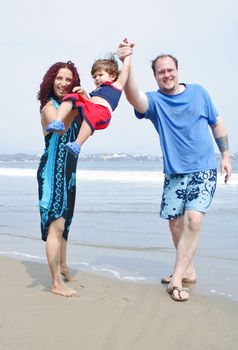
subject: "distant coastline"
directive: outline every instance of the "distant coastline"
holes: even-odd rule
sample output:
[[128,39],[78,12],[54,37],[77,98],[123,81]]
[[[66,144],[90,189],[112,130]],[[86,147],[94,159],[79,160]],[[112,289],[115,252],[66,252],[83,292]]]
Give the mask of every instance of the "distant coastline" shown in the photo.
[[[123,153],[113,153],[109,154],[105,153],[101,153],[97,154],[84,154],[79,156],[80,161],[113,161],[122,160],[129,161],[127,160],[146,161],[161,161],[162,163],[162,156],[147,155],[143,155],[137,154],[131,155]],[[42,155],[40,154],[15,153],[17,154],[0,154],[0,162],[39,162],[40,159]]]
[[[157,155],[148,155],[134,154],[132,155],[124,153],[100,153],[96,154],[80,155],[79,159],[82,161],[86,160],[87,161],[133,161],[131,160],[137,161],[158,161],[162,162],[163,160],[161,155],[155,156]],[[0,154],[0,162],[39,162],[40,158],[41,158],[41,154],[16,153],[14,154]],[[232,160],[238,161],[238,152],[231,155]],[[219,159],[221,155],[217,154],[217,159]]]

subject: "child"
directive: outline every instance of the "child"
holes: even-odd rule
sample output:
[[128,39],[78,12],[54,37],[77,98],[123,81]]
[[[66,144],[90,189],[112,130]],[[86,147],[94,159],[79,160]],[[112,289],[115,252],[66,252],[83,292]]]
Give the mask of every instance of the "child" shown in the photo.
[[114,111],[118,104],[124,86],[128,78],[130,66],[130,56],[125,57],[121,72],[119,71],[118,64],[113,55],[108,59],[102,59],[96,60],[92,67],[91,72],[92,77],[97,88],[88,95],[81,87],[75,87],[73,90],[74,93],[68,94],[63,97],[60,107],[57,113],[57,119],[49,124],[46,129],[48,131],[61,131],[65,129],[63,121],[67,116],[70,111],[74,108],[78,108],[83,116],[83,121],[76,141],[67,143],[66,147],[70,153],[77,157],[80,151],[82,144],[86,141],[89,136],[93,134],[94,130],[103,129],[109,125],[111,117],[111,112]]

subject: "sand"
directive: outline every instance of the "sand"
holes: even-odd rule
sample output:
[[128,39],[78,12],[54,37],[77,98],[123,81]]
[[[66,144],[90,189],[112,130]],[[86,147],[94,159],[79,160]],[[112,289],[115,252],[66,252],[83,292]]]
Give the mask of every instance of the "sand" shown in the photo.
[[74,271],[77,281],[69,284],[80,292],[80,297],[74,298],[67,298],[50,293],[50,278],[47,265],[26,261],[20,261],[0,256],[1,270],[0,337],[0,350],[74,350],[78,349],[87,350],[171,350],[196,349],[215,350],[238,349],[238,302],[223,298],[213,297],[206,297],[192,293],[188,302],[179,303],[172,300],[162,285],[152,284],[127,283],[82,272]]

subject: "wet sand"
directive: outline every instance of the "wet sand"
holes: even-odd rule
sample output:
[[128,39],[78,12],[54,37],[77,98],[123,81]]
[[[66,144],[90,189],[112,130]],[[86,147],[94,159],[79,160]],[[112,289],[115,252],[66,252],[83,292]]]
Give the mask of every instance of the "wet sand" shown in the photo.
[[224,350],[225,349],[236,350],[238,346],[237,326],[238,322],[238,302],[217,297],[211,297],[201,296],[192,291],[189,301],[181,303],[172,300],[162,285],[123,282],[79,271],[72,271],[77,281],[69,285],[80,293],[80,297],[70,298],[61,297],[50,292],[50,278],[47,265],[26,261],[20,261],[9,258],[0,257],[1,269],[0,334],[0,350],[35,350],[62,349],[73,350],[77,349],[90,350],[139,350],[170,349],[183,350],[188,348],[193,350],[204,349]]

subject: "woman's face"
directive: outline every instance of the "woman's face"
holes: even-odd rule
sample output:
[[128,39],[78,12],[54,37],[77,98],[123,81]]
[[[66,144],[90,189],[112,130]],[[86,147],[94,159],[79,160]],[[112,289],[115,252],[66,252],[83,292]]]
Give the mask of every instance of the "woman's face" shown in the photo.
[[54,92],[56,97],[62,98],[64,95],[70,92],[69,89],[73,79],[73,75],[71,71],[67,68],[60,68],[55,79],[53,86]]

